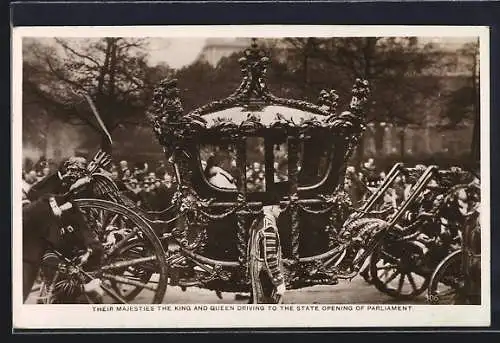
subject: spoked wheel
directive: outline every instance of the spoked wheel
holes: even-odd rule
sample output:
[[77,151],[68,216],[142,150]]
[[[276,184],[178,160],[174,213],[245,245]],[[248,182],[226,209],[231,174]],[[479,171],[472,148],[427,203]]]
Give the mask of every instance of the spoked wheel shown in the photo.
[[433,273],[429,286],[427,298],[431,304],[459,304],[463,298],[461,292],[464,286],[464,279],[462,269],[462,250],[457,250],[446,257],[438,266]]
[[[150,284],[153,286],[158,284],[158,280],[152,279],[156,272],[155,263],[150,263],[146,262],[136,265],[129,266],[122,269],[123,276],[143,284]],[[143,259],[148,257],[151,253],[143,243],[138,241],[131,241],[133,242],[128,242],[120,249],[116,252],[117,260],[126,263],[130,260]],[[132,301],[145,289],[145,287],[118,282],[112,278],[111,282],[113,289],[123,295],[123,298],[128,301]],[[146,287],[147,289],[154,290],[149,288]]]
[[94,199],[79,199],[74,202],[83,213],[90,227],[96,231],[105,249],[104,258],[100,265],[81,272],[88,281],[98,279],[104,294],[101,302],[108,303],[130,303],[141,293],[141,303],[162,303],[167,287],[167,266],[165,262],[165,254],[160,241],[150,226],[139,216],[124,206],[109,201]]
[[420,247],[412,242],[400,242],[381,245],[371,256],[370,269],[370,274],[372,278],[372,282],[378,290],[392,297],[403,300],[411,299],[419,295],[426,290],[429,283],[429,275],[422,275],[417,273],[419,261],[421,263],[423,256],[423,252]]
[[39,286],[40,288],[38,294],[37,304],[52,304],[54,301],[54,299],[51,292],[49,284],[46,282],[42,281]]
[[[369,265],[367,266],[361,270],[360,269],[359,275],[363,278],[366,283],[371,284],[373,283],[373,279],[371,275],[370,267]],[[371,255],[370,258],[371,260]]]

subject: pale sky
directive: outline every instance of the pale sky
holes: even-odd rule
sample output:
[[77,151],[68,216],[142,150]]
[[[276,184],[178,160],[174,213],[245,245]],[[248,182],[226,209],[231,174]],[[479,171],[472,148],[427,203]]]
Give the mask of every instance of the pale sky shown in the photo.
[[[181,68],[194,62],[205,45],[207,38],[196,38],[191,37],[187,38],[149,38],[148,40],[150,48],[150,63],[154,65],[161,62],[166,62],[171,68]],[[449,49],[456,49],[466,43],[471,41],[471,37],[420,37],[420,42],[424,44],[429,43],[441,44],[445,46]]]
[[[170,38],[155,38],[151,37],[147,39],[149,47],[148,51],[150,55],[149,61],[150,65],[155,65],[161,62],[168,64],[171,68],[181,68],[195,62],[206,43],[208,37]],[[421,43],[426,43],[430,42],[442,45],[443,48],[450,50],[458,49],[463,44],[471,41],[470,37],[419,37]],[[34,38],[41,42],[50,45],[56,44],[52,38]],[[80,38],[72,41],[77,42]]]
[[150,38],[148,39],[150,50],[150,63],[154,65],[163,62],[167,63],[171,68],[181,68],[194,62],[205,45],[206,38]]

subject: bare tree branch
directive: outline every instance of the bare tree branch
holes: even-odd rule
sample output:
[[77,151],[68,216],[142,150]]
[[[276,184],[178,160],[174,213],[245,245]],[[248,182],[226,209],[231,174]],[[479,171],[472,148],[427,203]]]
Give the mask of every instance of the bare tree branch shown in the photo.
[[63,48],[67,50],[71,53],[79,57],[87,60],[95,64],[96,67],[101,67],[101,63],[100,63],[96,60],[90,56],[78,52],[61,39],[57,38],[55,38],[56,42],[62,46]]

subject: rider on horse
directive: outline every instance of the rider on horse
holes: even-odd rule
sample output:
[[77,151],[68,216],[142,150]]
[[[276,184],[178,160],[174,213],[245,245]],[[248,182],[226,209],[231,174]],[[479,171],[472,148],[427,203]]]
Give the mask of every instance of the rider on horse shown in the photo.
[[[74,157],[66,161],[60,169],[39,182],[23,193],[23,296],[25,301],[30,293],[40,267],[46,280],[54,279],[62,263],[61,256],[78,256],[81,264],[100,258],[102,254],[102,246],[94,232],[88,228],[83,215],[70,199],[84,185],[91,181],[86,175],[87,160],[80,157]],[[69,301],[68,292],[57,300],[63,302]],[[72,287],[71,292],[76,289]]]

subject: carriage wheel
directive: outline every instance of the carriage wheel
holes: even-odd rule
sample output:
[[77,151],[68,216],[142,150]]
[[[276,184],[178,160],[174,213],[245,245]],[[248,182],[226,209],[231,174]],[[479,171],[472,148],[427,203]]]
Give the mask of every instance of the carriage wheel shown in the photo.
[[54,299],[47,283],[43,281],[42,281],[39,286],[37,304],[52,304],[54,301]]
[[462,250],[458,250],[448,255],[445,259],[443,259],[439,264],[432,275],[427,295],[428,301],[432,304],[456,304],[461,303],[461,291],[464,285],[464,281],[462,269]]
[[418,265],[422,260],[423,256],[423,252],[420,247],[409,241],[382,245],[375,251],[371,257],[370,266],[370,273],[374,286],[380,291],[392,297],[403,300],[411,299],[419,295],[426,290],[429,283],[429,275],[424,275],[417,273]]
[[88,223],[97,233],[105,249],[104,259],[97,268],[83,272],[88,279],[97,278],[101,280],[101,287],[104,293],[103,302],[126,303],[133,301],[139,294],[143,293],[141,301],[145,303],[162,303],[167,287],[167,266],[165,262],[165,254],[161,243],[150,226],[138,215],[124,206],[109,201],[94,199],[79,199],[74,202],[84,214]]
[[[133,259],[145,258],[152,253],[150,251],[142,242],[135,241],[127,243],[115,254],[120,261],[135,260]],[[150,264],[145,263],[139,265],[131,266],[122,272],[128,277],[132,278],[141,283],[146,284],[150,283],[155,284],[159,282],[152,279],[155,272],[155,266]],[[128,301],[133,301],[145,288],[140,286],[133,287],[133,285],[122,284],[114,280],[111,280],[111,284],[114,290],[122,294],[124,299]]]
[[359,271],[359,275],[363,278],[366,283],[371,284],[373,281],[373,279],[370,273],[370,266],[368,266]]

